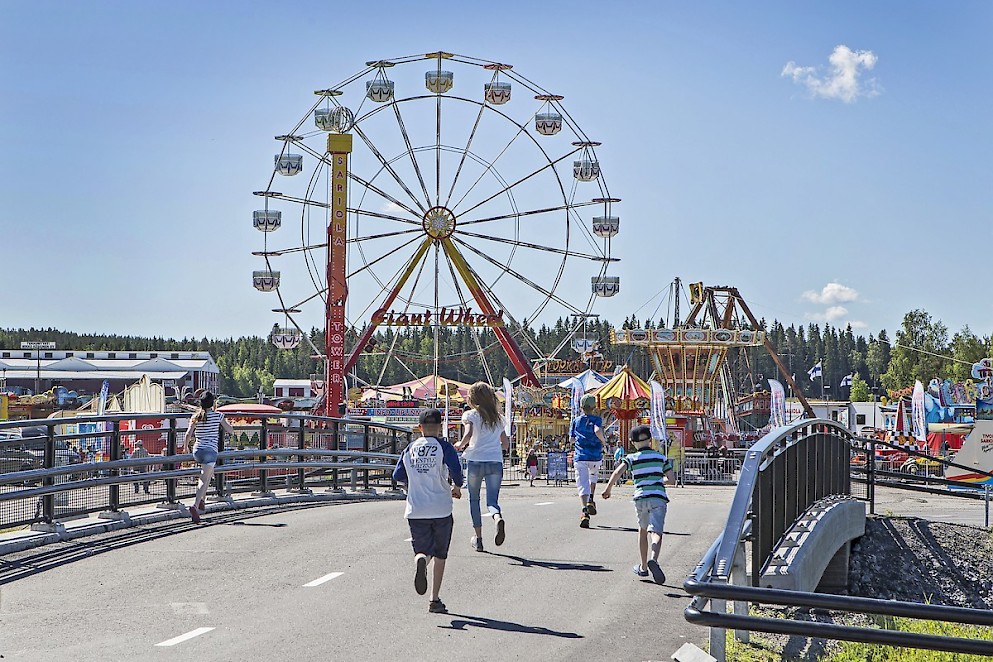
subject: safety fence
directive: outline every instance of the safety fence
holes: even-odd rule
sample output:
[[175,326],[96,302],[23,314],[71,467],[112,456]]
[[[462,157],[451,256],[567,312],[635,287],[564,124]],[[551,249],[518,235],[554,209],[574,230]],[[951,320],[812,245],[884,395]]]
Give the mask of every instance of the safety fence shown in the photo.
[[[876,469],[876,441],[858,438],[836,422],[816,418],[773,430],[746,452],[739,480],[724,529],[701,560],[693,574],[683,583],[686,591],[695,597],[683,613],[688,622],[710,627],[710,654],[721,662],[725,660],[726,629],[734,629],[738,639],[747,640],[747,632],[756,631],[985,655],[993,654],[993,642],[880,629],[749,615],[750,604],[780,605],[870,614],[886,617],[899,616],[993,627],[993,611],[759,587],[759,577],[792,524],[816,503],[827,497],[858,498],[874,503],[875,486],[888,479],[893,486],[907,487],[906,476],[895,478],[891,467]],[[733,601],[733,613],[727,612],[727,601]],[[955,494],[944,488],[941,494]]]
[[[0,423],[0,454],[0,530],[106,512],[114,512],[145,504],[174,504],[195,494],[200,467],[183,447],[189,413],[175,414],[132,414]],[[411,434],[405,428],[368,422],[302,415],[284,415],[279,426],[255,413],[232,413],[233,417],[252,423],[235,426],[235,434],[222,436],[211,494],[224,497],[237,492],[267,493],[278,488],[304,491],[322,487],[338,489],[346,485],[364,489],[392,484],[391,474],[399,452],[409,443]]]

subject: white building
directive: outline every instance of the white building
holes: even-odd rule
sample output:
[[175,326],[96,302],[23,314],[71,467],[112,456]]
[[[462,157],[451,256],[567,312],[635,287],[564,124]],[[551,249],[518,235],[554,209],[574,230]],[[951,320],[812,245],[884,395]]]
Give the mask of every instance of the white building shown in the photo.
[[[857,433],[864,427],[876,427],[883,428],[886,414],[882,411],[880,403],[819,400],[807,399],[816,417],[837,421],[844,425],[852,432]],[[805,417],[802,404],[796,399],[789,399],[786,403],[787,420],[791,422]]]
[[312,382],[308,379],[276,379],[274,382],[274,399],[287,398],[313,398],[317,396],[312,389]]
[[140,379],[142,375],[148,375],[151,380],[166,387],[188,387],[193,390],[204,388],[216,393],[219,385],[219,368],[208,352],[170,351],[143,352],[139,351],[31,350],[0,349],[0,373],[5,377],[8,388],[19,387],[34,391],[37,381],[39,391],[44,392],[57,385],[83,393],[99,393],[104,379],[110,383],[110,391],[116,393]]

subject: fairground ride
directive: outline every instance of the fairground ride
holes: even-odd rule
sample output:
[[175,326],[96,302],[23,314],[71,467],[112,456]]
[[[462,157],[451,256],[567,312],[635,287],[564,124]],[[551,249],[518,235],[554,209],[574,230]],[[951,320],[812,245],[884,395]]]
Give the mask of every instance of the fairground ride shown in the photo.
[[[373,352],[380,361],[379,383],[390,361],[399,361],[412,376],[421,376],[407,364],[428,363],[436,377],[441,363],[468,358],[442,355],[439,339],[442,326],[468,329],[487,380],[500,381],[490,366],[493,349],[505,352],[523,385],[537,386],[531,361],[545,357],[523,326],[543,315],[573,315],[578,329],[598,296],[613,296],[619,289],[619,277],[606,275],[619,222],[596,152],[597,147],[563,107],[563,97],[535,84],[507,64],[441,52],[368,62],[358,73],[316,93],[317,99],[289,131],[275,137],[280,146],[267,187],[254,193],[266,203],[254,213],[254,226],[264,233],[263,268],[252,275],[256,290],[275,293],[282,322],[270,336],[273,343],[289,350],[306,341],[325,368],[315,380],[325,393],[319,410],[334,416],[344,399],[345,379],[362,355]],[[384,347],[374,347],[378,327],[429,329],[434,342],[415,353],[397,351],[398,334]],[[275,247],[271,235],[281,227],[285,212],[300,230]],[[326,333],[323,348],[307,332],[320,316]],[[592,278],[590,291],[578,294],[562,285]]]
[[650,357],[656,377],[666,389],[668,411],[685,416],[727,421],[731,432],[738,432],[735,414],[737,395],[728,359],[735,351],[756,347],[765,347],[805,409],[808,416],[814,417],[812,409],[737,289],[729,286],[705,286],[701,283],[692,283],[689,287],[690,310],[684,320],[679,319],[679,278],[671,289],[674,302],[674,316],[670,328],[612,330],[611,337],[612,344],[644,347]]

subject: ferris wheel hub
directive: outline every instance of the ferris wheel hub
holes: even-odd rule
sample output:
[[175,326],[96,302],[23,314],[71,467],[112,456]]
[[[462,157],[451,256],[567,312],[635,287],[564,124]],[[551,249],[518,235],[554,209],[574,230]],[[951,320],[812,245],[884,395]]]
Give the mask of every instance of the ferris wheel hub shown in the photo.
[[423,218],[422,224],[425,231],[432,239],[441,240],[449,238],[454,232],[456,225],[456,218],[453,212],[444,206],[436,206],[427,210]]

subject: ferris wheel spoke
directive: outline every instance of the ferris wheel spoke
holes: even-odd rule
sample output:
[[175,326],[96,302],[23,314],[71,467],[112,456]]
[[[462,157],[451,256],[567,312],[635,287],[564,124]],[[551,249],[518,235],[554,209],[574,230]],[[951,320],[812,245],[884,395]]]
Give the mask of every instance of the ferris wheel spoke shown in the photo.
[[570,210],[593,205],[598,205],[602,203],[590,202],[571,203],[558,206],[525,211],[520,211],[506,214],[467,221],[459,221],[459,226],[464,226],[469,225],[510,219],[524,216],[537,215],[559,211]]
[[450,202],[467,157],[470,152],[471,146],[480,123],[481,119],[486,108],[485,104],[479,106],[479,110],[476,117],[465,148],[461,152],[461,157],[451,184],[451,186],[446,198],[445,206],[447,207]]
[[619,261],[619,258],[610,258],[603,255],[594,255],[553,247],[518,240],[468,232],[460,229],[459,234],[490,241],[537,250],[543,251],[600,262],[612,262]]
[[422,190],[424,194],[424,198],[430,208],[430,204],[431,197],[429,193],[417,159],[398,105],[394,101],[393,106],[394,112],[409,156]]
[[367,146],[383,167],[403,189],[413,202],[416,207],[420,209],[422,214],[427,211],[418,199],[382,154],[375,146],[358,124],[357,122],[352,130],[359,135]]
[[399,251],[405,248],[419,239],[421,237],[415,236],[415,237],[395,248],[391,249],[383,255],[371,261],[367,262],[361,267],[357,269],[348,275],[348,279],[368,269],[377,263],[387,258],[395,255]]
[[[397,236],[423,232],[422,227],[412,228],[412,229],[388,232],[347,239],[347,243],[352,243]],[[412,243],[413,240],[406,244]],[[413,239],[416,240],[418,236]]]
[[577,313],[583,314],[584,312],[557,296],[551,291],[543,287],[507,265],[500,262],[469,244],[453,236],[452,240],[493,265],[499,269],[509,274],[521,282],[570,310]]
[[314,244],[283,249],[267,251],[261,251],[253,252],[253,255],[265,257],[276,257],[294,253],[309,251],[328,247],[326,242],[321,244]]
[[[456,272],[454,264],[446,251],[443,251],[448,268],[451,275],[454,286],[461,305],[465,309],[469,308],[467,300],[462,291]],[[485,351],[480,341],[477,333],[469,328],[469,333],[472,337],[477,350],[478,356],[489,383],[494,383],[493,377],[490,370],[489,365],[485,358]]]
[[541,167],[504,188],[466,210],[459,212],[460,215],[465,215],[485,204],[544,171],[550,168],[554,168],[556,164],[572,156],[578,152],[578,148],[567,153],[554,161],[551,161]]
[[501,150],[493,160],[486,167],[456,204],[452,207],[453,211],[466,199],[487,174],[491,172],[496,164],[502,156],[506,153],[519,137],[523,135],[527,135],[526,129],[528,125],[522,124],[518,126],[518,130],[510,140]]
[[[394,221],[400,223],[416,226],[418,230],[422,228],[422,223],[408,219],[406,219],[392,215],[365,209],[357,208],[348,208],[347,212],[359,215]],[[415,230],[408,230],[404,232],[417,231]]]
[[436,104],[436,144],[435,148],[436,156],[436,176],[435,199],[434,206],[440,205],[440,198],[441,158],[441,138],[442,112],[441,95],[438,94]]
[[[413,216],[418,218],[422,215],[411,208],[371,183],[364,180],[350,171],[349,177],[367,189],[373,192],[407,212]],[[389,217],[393,220],[401,220],[394,217]],[[406,220],[403,222],[416,222],[414,221]]]

